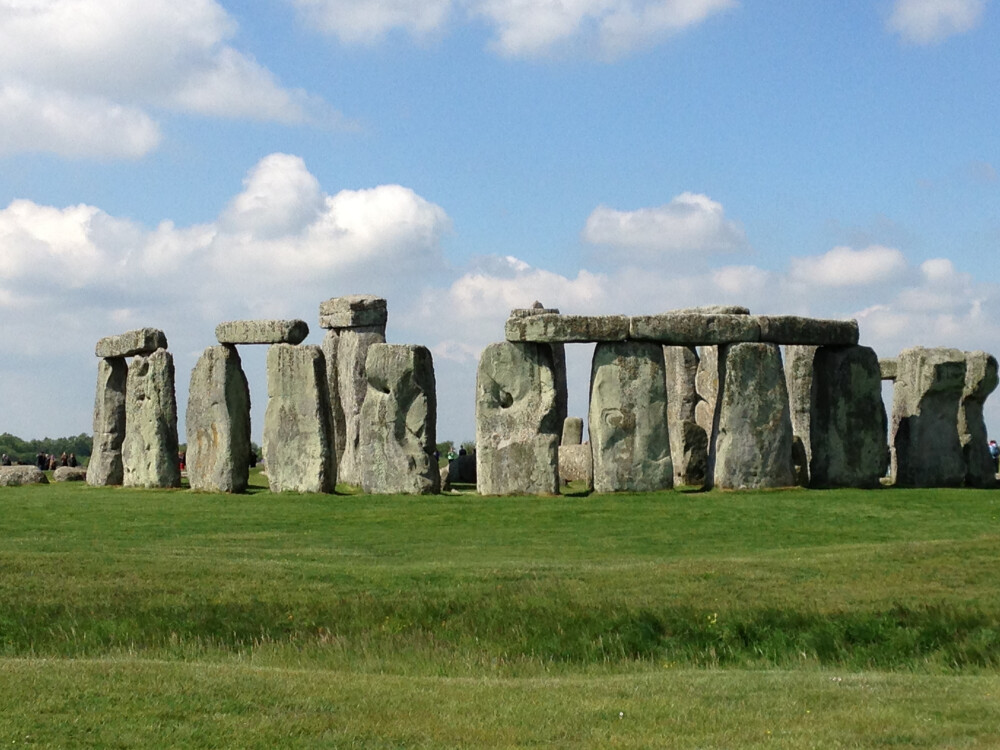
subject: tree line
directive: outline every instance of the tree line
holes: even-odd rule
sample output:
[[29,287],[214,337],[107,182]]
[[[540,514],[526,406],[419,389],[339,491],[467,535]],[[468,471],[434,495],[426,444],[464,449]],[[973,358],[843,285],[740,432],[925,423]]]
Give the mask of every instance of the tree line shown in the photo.
[[92,454],[92,436],[84,433],[73,437],[51,438],[46,438],[25,441],[9,433],[1,433],[0,438],[0,453],[6,453],[14,463],[21,462],[34,464],[38,453],[52,454],[58,457],[63,453],[69,454],[73,452],[81,463]]

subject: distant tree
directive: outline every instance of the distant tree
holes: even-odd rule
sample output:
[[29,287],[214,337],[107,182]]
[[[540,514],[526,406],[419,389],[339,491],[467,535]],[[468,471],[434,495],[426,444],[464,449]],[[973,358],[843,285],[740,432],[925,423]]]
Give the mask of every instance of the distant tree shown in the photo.
[[92,436],[85,433],[72,437],[54,438],[46,438],[27,441],[21,439],[9,433],[2,433],[0,437],[0,453],[6,453],[13,462],[34,463],[38,453],[52,454],[59,456],[63,453],[76,455],[78,461],[82,464],[89,458],[92,452]]

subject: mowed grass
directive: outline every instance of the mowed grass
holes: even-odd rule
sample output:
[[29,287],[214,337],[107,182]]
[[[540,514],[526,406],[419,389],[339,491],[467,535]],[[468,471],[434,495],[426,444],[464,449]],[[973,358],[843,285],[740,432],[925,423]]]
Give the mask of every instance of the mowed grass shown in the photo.
[[64,484],[0,490],[0,742],[62,746],[362,746],[885,747],[1000,747],[1000,492],[966,490],[793,491],[629,494],[535,498],[316,496],[254,492],[244,496],[92,488]]

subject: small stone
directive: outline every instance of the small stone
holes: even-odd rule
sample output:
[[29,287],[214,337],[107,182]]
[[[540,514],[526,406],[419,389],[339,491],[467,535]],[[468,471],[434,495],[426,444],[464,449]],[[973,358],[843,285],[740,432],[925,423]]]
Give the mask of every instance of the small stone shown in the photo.
[[387,301],[383,298],[371,295],[351,295],[328,299],[319,305],[320,328],[337,330],[351,328],[372,327],[380,330],[381,334],[385,336],[385,328],[387,321]]
[[583,482],[588,490],[592,490],[594,485],[593,455],[590,444],[577,444],[575,445],[560,445],[558,451],[558,467],[560,479],[565,482],[578,481]]
[[0,466],[0,485],[5,487],[18,486],[33,484],[49,484],[48,480],[45,474],[35,466],[28,466],[16,465],[14,466]]
[[254,345],[267,345],[280,343],[299,344],[308,336],[309,330],[307,323],[301,320],[248,320],[244,321],[232,321],[220,323],[215,330],[217,340],[220,344],[229,345],[243,344]]
[[96,344],[95,351],[96,357],[107,358],[117,358],[151,354],[158,349],[167,349],[167,341],[164,331],[153,328],[144,328],[131,331],[118,335],[102,338]]
[[561,315],[548,313],[508,318],[506,325],[506,340],[512,342],[553,343],[573,343],[623,341],[629,337],[629,318],[622,315],[598,316],[572,315]]
[[560,445],[565,446],[580,445],[583,441],[583,427],[584,429],[583,419],[579,417],[567,417],[563,422],[562,436]]
[[74,482],[87,480],[87,469],[80,467],[61,466],[56,468],[53,474],[53,478],[55,482]]

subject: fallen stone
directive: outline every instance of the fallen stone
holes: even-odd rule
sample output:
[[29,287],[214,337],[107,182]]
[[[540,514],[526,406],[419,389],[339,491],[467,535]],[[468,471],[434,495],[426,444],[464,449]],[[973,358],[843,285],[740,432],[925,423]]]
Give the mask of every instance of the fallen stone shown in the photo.
[[56,468],[53,474],[53,478],[55,482],[74,482],[87,480],[87,469],[80,467],[61,466]]
[[583,419],[579,417],[567,417],[563,422],[563,427],[560,445],[565,446],[580,445],[583,441]]
[[709,472],[714,486],[723,489],[750,489],[794,486],[796,482],[793,461],[793,439],[787,391],[779,346],[771,343],[741,343],[721,348],[719,353],[721,386],[718,407],[717,428],[710,441]]
[[898,363],[896,358],[887,358],[879,360],[881,377],[884,380],[896,380],[898,369]]
[[698,312],[682,314],[672,313],[656,315],[634,316],[630,319],[629,337],[633,340],[658,342],[665,345],[682,346],[711,345],[739,342],[754,342],[760,340],[760,330],[757,317],[743,314],[708,314]]
[[95,352],[96,356],[102,358],[117,358],[151,354],[158,349],[167,349],[167,338],[162,330],[151,328],[145,328],[130,331],[119,335],[102,338],[96,343]]
[[[708,447],[705,430],[694,430],[684,424],[689,422],[696,427],[696,411],[700,398],[697,392],[696,385],[699,357],[694,347],[683,347],[663,346],[665,365],[667,393],[667,417],[675,485],[697,485],[704,482],[707,454],[701,452]],[[686,443],[688,439],[693,440],[691,444]]]
[[123,486],[131,487],[166,488],[181,486],[178,452],[177,412],[175,392],[175,373],[172,355],[163,348],[149,355],[134,357],[128,371],[125,407],[126,421],[125,436],[122,446],[122,457],[124,468]]
[[436,437],[436,399],[434,369],[431,353],[426,347],[378,343],[369,347],[365,365],[368,382],[368,389],[360,413],[360,445],[361,483],[364,492],[372,494],[437,494],[440,490],[439,466],[434,456]]
[[122,457],[122,448],[126,427],[126,393],[128,366],[124,357],[105,358],[99,361],[93,420],[93,433],[92,454],[88,464],[87,483],[94,486],[111,486],[122,485],[124,478],[124,467]]
[[558,468],[559,478],[565,482],[578,481],[584,483],[587,490],[592,490],[594,485],[593,456],[590,444],[559,445],[558,454]]
[[35,466],[12,465],[14,466],[0,466],[0,486],[8,487],[35,484],[45,484],[49,483],[45,474]]
[[988,435],[983,413],[985,400],[998,386],[998,364],[996,358],[983,351],[966,352],[966,377],[958,417],[958,430],[966,465],[965,485],[972,487],[992,488],[997,486],[996,468],[988,447]]
[[236,346],[221,345],[207,348],[197,362],[191,374],[186,419],[186,467],[190,488],[197,491],[240,493],[246,490],[248,483],[250,456],[250,397],[248,385]]
[[857,345],[859,338],[859,328],[856,320],[845,321],[825,320],[794,316],[753,316],[760,324],[760,341],[789,345],[846,346]]
[[351,295],[329,299],[321,303],[319,307],[320,328],[335,330],[354,328],[372,328],[384,337],[387,320],[387,301],[383,298],[370,295]]
[[[532,494],[558,494],[558,447],[561,425],[557,405],[557,390],[552,348],[544,344],[505,342],[488,345],[481,357],[477,373],[476,396],[476,415],[477,479],[479,493],[485,495]],[[525,319],[534,320],[542,316]]]
[[330,423],[330,406],[326,383],[326,365],[322,350],[316,346],[299,346],[283,343],[270,346],[267,357],[268,403],[265,412],[262,450],[266,464],[269,486],[272,492],[328,493],[334,491],[336,483],[336,458],[334,454]]
[[622,315],[596,316],[545,314],[537,314],[524,317],[510,317],[506,324],[506,340],[510,342],[553,343],[570,343],[623,341],[627,339],[629,334],[629,318]]
[[220,323],[215,330],[217,340],[220,344],[229,345],[243,344],[254,345],[266,345],[280,343],[299,344],[308,336],[309,330],[307,323],[301,320],[250,320],[246,321],[232,321]]
[[598,343],[594,352],[591,380],[589,430],[593,455],[594,489],[601,493],[624,491],[646,492],[672,488],[673,472],[667,423],[667,398],[663,346],[650,342]]

